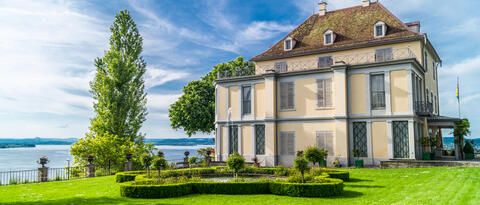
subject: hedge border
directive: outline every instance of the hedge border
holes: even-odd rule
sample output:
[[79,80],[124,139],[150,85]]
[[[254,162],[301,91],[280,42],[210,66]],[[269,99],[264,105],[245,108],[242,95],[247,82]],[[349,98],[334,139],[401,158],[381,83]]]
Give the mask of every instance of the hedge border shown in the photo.
[[120,186],[120,192],[122,197],[137,198],[166,198],[177,197],[195,193],[202,194],[225,194],[229,195],[248,194],[271,194],[298,197],[326,197],[335,196],[341,194],[343,190],[343,181],[338,179],[325,179],[327,182],[317,183],[297,183],[275,182],[231,182],[227,183],[215,182],[195,182],[176,184],[152,185],[140,185],[129,182],[125,183]]
[[116,173],[115,178],[117,183],[121,183],[125,182],[134,181],[136,177],[136,176],[141,175],[147,173],[144,171],[130,171],[128,172],[122,172]]

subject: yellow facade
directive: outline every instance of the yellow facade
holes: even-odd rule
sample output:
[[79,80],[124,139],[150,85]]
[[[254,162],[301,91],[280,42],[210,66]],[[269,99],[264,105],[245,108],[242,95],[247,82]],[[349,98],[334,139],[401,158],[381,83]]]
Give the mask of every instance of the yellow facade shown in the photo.
[[233,86],[229,87],[229,107],[231,110],[231,119],[229,120],[240,120],[240,86]]
[[335,132],[335,123],[332,121],[325,121],[327,122],[309,123],[278,123],[278,133],[283,132],[295,132],[295,151],[304,150],[306,147],[311,146],[316,144],[316,133],[319,131],[330,131]]
[[[320,116],[325,117],[329,117],[333,116],[334,112],[334,107],[328,108],[317,108],[317,78],[312,77],[310,78],[304,78],[293,80],[295,89],[295,108],[292,110],[282,110],[278,109],[278,118],[297,117],[316,117]],[[277,100],[280,101],[280,96],[278,92],[277,96]],[[333,88],[331,92],[335,93]]]
[[375,121],[371,123],[372,146],[373,154],[374,158],[388,158],[388,146],[387,127],[387,123],[384,121]]
[[397,71],[393,71],[390,73],[391,83],[390,88],[391,86],[391,96],[392,112],[395,113],[407,113],[409,110],[409,83],[408,78],[409,72],[406,70],[399,70]]
[[217,97],[216,95],[217,103],[216,101],[217,109],[217,116],[218,116],[217,120],[227,120],[227,98],[228,88],[227,88],[223,86],[217,86]]
[[354,74],[349,77],[349,78],[350,101],[351,113],[356,115],[361,114],[366,114],[368,113],[367,100],[368,95],[367,86],[367,75],[365,74]]
[[258,83],[260,84],[255,84],[255,89],[254,95],[255,95],[254,99],[258,99],[259,100],[255,100],[254,105],[255,119],[264,119],[265,117],[265,99],[265,83]]
[[241,154],[244,155],[253,155],[254,153],[253,141],[253,137],[252,133],[253,131],[253,127],[250,125],[244,125],[240,128],[242,128],[241,135],[242,140],[241,149],[242,147]]

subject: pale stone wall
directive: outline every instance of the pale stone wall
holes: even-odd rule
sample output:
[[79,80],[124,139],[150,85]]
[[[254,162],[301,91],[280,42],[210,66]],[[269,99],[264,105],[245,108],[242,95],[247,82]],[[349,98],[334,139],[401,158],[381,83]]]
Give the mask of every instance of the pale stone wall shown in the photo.
[[409,112],[409,104],[410,106],[409,99],[409,83],[408,78],[409,72],[406,70],[400,70],[396,71],[391,71],[390,75],[391,79],[391,86],[390,84],[391,92],[391,97],[392,111],[394,114],[397,113],[405,113]]

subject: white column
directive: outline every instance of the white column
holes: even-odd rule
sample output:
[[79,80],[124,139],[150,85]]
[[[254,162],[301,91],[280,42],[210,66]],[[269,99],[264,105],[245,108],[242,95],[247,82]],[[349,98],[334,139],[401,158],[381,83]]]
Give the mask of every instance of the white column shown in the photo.
[[237,136],[238,144],[238,148],[237,152],[241,155],[245,154],[243,152],[243,142],[242,129],[242,125],[238,125],[238,138]]
[[387,140],[388,144],[387,149],[388,157],[389,159],[393,159],[394,158],[393,151],[393,139],[392,126],[392,122],[391,120],[387,120]]
[[408,90],[408,102],[409,114],[413,114],[414,113],[413,102],[413,94],[412,82],[413,84],[412,77],[412,67],[408,72],[407,78]]
[[386,113],[385,113],[387,116],[392,114],[391,109],[391,97],[390,95],[391,91],[390,87],[391,89],[390,81],[391,83],[390,76],[390,71],[386,71],[385,74],[385,108]]
[[374,158],[373,154],[372,131],[372,125],[371,121],[367,121],[366,123],[367,133],[367,156],[371,162],[371,164],[374,164],[373,158]]
[[409,158],[411,159],[415,159],[415,146],[414,129],[414,120],[409,120],[408,123],[409,145],[409,154],[410,152]]

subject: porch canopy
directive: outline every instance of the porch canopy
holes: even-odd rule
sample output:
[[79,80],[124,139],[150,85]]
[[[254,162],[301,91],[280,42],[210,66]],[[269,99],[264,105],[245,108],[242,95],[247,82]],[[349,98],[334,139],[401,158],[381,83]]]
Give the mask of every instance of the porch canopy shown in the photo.
[[449,117],[443,116],[429,116],[431,117],[427,117],[428,126],[430,127],[434,127],[442,129],[444,128],[449,129],[454,129],[455,127],[455,122],[459,121],[462,119]]
[[[462,120],[458,118],[449,117],[445,116],[430,116],[425,119],[427,121],[428,127],[427,129],[431,129],[432,131],[433,137],[437,137],[437,148],[435,151],[435,158],[438,159],[444,159],[443,152],[443,142],[442,129],[455,129],[455,124],[456,122]],[[455,153],[455,158],[456,160],[460,159],[458,152],[460,151],[460,149],[454,141]],[[431,133],[428,130],[427,133]]]

